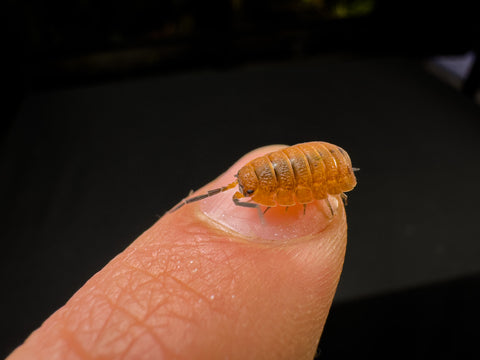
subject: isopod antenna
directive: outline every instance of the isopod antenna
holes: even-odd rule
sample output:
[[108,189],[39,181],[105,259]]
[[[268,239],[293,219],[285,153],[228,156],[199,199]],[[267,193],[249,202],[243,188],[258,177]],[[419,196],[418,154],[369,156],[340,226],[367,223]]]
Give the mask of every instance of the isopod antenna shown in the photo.
[[239,183],[236,179],[235,181],[231,183],[228,185],[218,188],[210,190],[207,193],[196,196],[189,198],[184,199],[178,204],[166,213],[171,213],[177,210],[185,205],[189,203],[195,202],[206,198],[212,196],[216,195],[220,193],[233,188]]

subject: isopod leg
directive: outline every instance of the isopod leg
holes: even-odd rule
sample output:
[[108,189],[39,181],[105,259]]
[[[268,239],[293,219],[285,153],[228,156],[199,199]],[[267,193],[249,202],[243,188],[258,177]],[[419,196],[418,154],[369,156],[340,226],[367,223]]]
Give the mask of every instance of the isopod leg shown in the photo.
[[345,193],[341,193],[341,197],[343,201],[345,206],[347,206],[348,202],[347,199],[348,201],[348,197]]
[[239,199],[237,198],[233,198],[233,201],[236,206],[239,206],[251,208],[256,208],[260,219],[263,224],[264,222],[264,218],[263,213],[259,205],[255,203],[243,202],[239,201]]
[[325,200],[327,204],[331,214],[332,219],[334,215],[334,212],[331,204],[328,198],[328,196]]

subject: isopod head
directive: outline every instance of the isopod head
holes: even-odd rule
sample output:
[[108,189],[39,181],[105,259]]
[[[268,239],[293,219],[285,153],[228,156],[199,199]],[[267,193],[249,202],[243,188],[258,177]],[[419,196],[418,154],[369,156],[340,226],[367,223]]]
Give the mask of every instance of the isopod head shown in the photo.
[[251,166],[243,166],[236,175],[238,183],[239,191],[245,197],[252,197],[254,194],[258,187],[258,178],[253,167]]

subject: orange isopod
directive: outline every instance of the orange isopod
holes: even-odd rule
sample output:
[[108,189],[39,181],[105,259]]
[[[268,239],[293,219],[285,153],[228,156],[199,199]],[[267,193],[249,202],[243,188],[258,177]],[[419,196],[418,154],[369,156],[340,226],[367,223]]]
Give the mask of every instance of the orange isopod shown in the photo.
[[[256,158],[242,167],[235,176],[236,180],[228,185],[211,190],[204,194],[182,200],[183,201],[168,212],[172,212],[189,203],[194,202],[233,188],[238,185],[238,190],[233,196],[233,201],[235,205],[260,209],[260,204],[267,207],[282,206],[288,207],[303,203],[305,209],[306,205],[316,200],[328,199],[328,195],[340,195],[346,200],[345,192],[351,191],[356,185],[356,179],[354,173],[357,169],[352,167],[350,158],[346,151],[338,146],[325,142],[307,142],[284,148]],[[239,200],[243,198],[250,198],[250,202]],[[333,211],[327,200],[332,215]]]

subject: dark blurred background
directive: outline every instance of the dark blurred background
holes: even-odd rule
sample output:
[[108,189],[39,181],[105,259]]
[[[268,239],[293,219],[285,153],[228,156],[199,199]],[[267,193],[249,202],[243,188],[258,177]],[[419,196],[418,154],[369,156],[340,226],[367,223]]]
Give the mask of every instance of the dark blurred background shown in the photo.
[[3,6],[7,26],[2,54],[6,64],[2,67],[5,104],[0,131],[0,261],[1,273],[0,356],[5,357],[88,279],[180,199],[218,175],[243,154],[261,145],[322,140],[337,144],[348,150],[357,168],[359,185],[349,197],[349,246],[343,274],[318,352],[319,359],[342,359],[360,355],[381,359],[472,358],[477,352],[480,293],[480,231],[478,226],[480,133],[479,82],[480,18],[473,2],[358,0],[232,0],[46,1],[8,0]]

